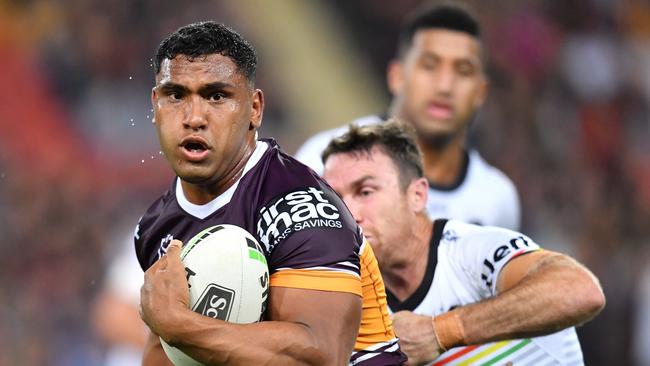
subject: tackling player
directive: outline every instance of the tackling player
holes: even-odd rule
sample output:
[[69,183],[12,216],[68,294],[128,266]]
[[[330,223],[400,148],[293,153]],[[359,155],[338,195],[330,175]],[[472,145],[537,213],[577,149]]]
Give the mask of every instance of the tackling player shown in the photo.
[[[493,225],[518,230],[520,221],[520,205],[515,186],[503,173],[483,160],[477,151],[465,146],[466,135],[471,122],[487,96],[488,84],[484,69],[483,50],[479,25],[470,12],[461,7],[452,5],[424,7],[412,15],[402,28],[399,40],[397,58],[389,64],[387,75],[388,85],[393,97],[388,114],[411,124],[417,132],[417,142],[424,156],[424,175],[429,182],[429,200],[427,208],[432,217],[447,217],[484,225]],[[321,154],[331,139],[344,133],[347,126],[319,133],[306,141],[296,154],[296,158],[322,174]],[[352,124],[361,125],[381,122],[383,118],[379,116],[369,116],[356,120]]]
[[[146,272],[141,294],[141,317],[152,331],[144,352],[143,366],[170,364],[161,348],[158,336],[200,362],[210,365],[338,365],[350,363],[357,365],[401,365],[405,360],[393,332],[383,285],[374,256],[345,205],[324,181],[309,169],[283,152],[272,139],[256,139],[264,107],[263,92],[254,87],[256,60],[254,48],[237,33],[219,23],[203,22],[182,27],[161,42],[154,59],[155,83],[151,96],[157,133],[162,150],[176,175],[169,190],[153,203],[139,222],[135,237],[138,260]],[[234,224],[252,233],[264,247],[270,274],[270,291],[265,321],[252,324],[233,324],[203,316],[188,309],[188,291],[184,267],[179,258],[180,246],[205,228],[219,224]]]
[[603,308],[605,299],[598,281],[586,268],[567,256],[542,249],[531,239],[520,233],[502,228],[474,225],[455,220],[439,219],[432,223],[425,210],[428,188],[423,173],[420,151],[403,123],[390,122],[351,128],[349,132],[331,142],[323,153],[325,179],[342,197],[375,251],[386,286],[389,307],[394,314],[393,321],[402,348],[409,358],[409,364],[427,363],[437,359],[434,365],[506,364],[511,365],[583,365],[582,353],[574,327],[591,319]]

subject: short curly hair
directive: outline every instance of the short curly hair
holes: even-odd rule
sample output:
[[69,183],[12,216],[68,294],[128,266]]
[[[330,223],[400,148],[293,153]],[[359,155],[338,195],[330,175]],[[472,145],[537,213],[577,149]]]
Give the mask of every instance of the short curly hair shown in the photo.
[[322,160],[324,164],[330,156],[341,153],[362,154],[369,154],[375,145],[389,156],[399,171],[399,178],[402,189],[406,189],[412,180],[424,177],[422,154],[415,140],[415,133],[413,127],[393,118],[385,122],[361,126],[351,125],[346,133],[332,140],[322,153]]
[[469,35],[480,41],[481,39],[481,31],[480,26],[472,10],[465,4],[457,2],[452,3],[448,1],[437,1],[433,2],[425,2],[406,18],[401,27],[398,44],[398,56],[402,58],[411,46],[416,33],[421,30],[434,28],[445,29],[464,33]]
[[161,63],[166,59],[172,59],[178,55],[184,55],[190,60],[212,54],[219,54],[230,58],[250,83],[254,83],[257,63],[256,51],[252,45],[238,33],[225,25],[212,21],[204,21],[183,26],[162,41],[156,51],[153,64],[156,76],[160,71]]

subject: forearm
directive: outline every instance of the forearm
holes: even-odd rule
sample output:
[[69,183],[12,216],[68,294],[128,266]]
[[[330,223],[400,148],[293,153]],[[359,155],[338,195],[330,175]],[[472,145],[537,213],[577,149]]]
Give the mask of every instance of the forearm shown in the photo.
[[142,366],[173,366],[173,365],[164,352],[160,343],[159,337],[151,331],[143,349]]
[[297,323],[277,321],[268,321],[250,324],[235,324],[209,318],[193,312],[182,312],[172,332],[163,334],[163,338],[171,345],[177,347],[193,358],[207,365],[320,365],[327,364],[326,356],[318,345],[318,341],[307,326]]
[[604,306],[604,297],[597,281],[590,272],[573,260],[565,256],[555,254],[544,258],[515,286],[495,297],[479,303],[466,306],[454,310],[460,323],[465,344],[475,344],[507,339],[537,336],[549,334],[567,327],[581,324],[593,318]]

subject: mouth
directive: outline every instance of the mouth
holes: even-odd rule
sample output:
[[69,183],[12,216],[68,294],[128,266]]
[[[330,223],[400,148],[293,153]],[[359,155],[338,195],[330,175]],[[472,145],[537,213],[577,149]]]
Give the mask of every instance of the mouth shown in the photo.
[[447,119],[451,117],[452,113],[452,108],[450,104],[442,102],[430,102],[427,106],[426,110],[429,115],[434,118],[439,119]]
[[199,161],[205,159],[210,149],[210,147],[206,140],[201,137],[197,136],[188,136],[181,141],[180,146],[187,160],[192,161]]

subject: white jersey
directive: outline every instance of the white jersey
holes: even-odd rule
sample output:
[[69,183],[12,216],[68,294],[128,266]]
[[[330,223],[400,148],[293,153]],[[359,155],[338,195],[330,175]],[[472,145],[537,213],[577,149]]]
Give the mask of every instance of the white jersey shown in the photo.
[[[451,218],[475,224],[504,227],[514,230],[519,230],[520,220],[520,205],[516,188],[510,179],[498,169],[488,164],[477,151],[471,150],[466,155],[462,172],[457,182],[449,186],[443,187],[430,183],[429,194],[427,209],[431,218]],[[309,138],[298,150],[295,155],[298,160],[307,165],[319,174],[323,173],[321,154],[332,139],[341,135],[348,131],[348,127],[344,126],[339,128],[323,131]],[[351,123],[361,126],[381,122],[380,116],[368,116],[356,120]]]
[[[522,234],[506,229],[473,225],[454,220],[437,220],[434,225],[427,268],[423,281],[416,291],[407,299],[401,303],[387,288],[387,298],[391,312],[406,310],[422,315],[433,316],[441,314],[460,306],[474,303],[496,296],[496,280],[506,263],[519,255],[541,249],[534,241]],[[454,348],[443,354],[431,364],[436,366],[449,365],[512,365],[517,366],[584,365],[582,353],[575,329],[571,327],[550,335],[525,339],[520,339]]]

